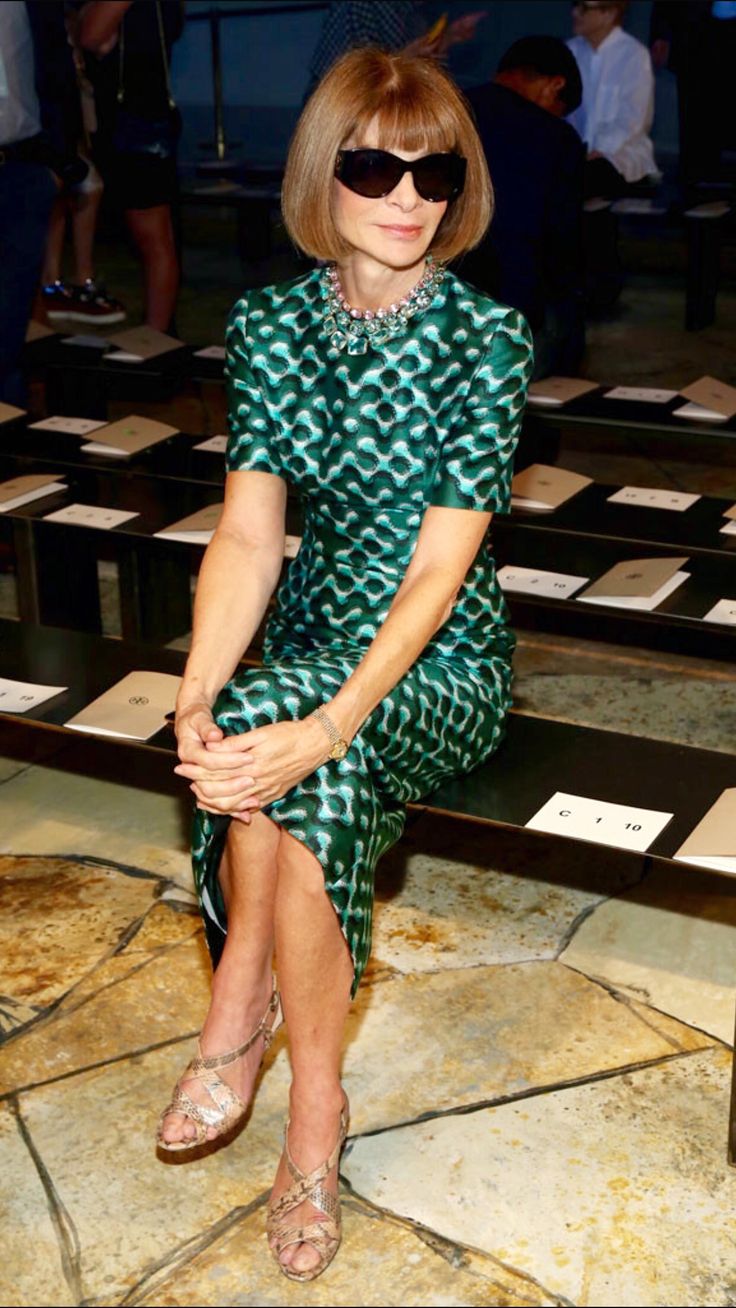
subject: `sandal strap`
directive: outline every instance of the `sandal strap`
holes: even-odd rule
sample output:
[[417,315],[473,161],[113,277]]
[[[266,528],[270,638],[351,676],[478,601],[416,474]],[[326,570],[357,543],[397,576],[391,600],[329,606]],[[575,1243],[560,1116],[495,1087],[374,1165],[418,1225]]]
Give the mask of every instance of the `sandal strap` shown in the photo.
[[273,990],[266,1011],[251,1035],[245,1042],[236,1048],[222,1054],[206,1056],[202,1054],[200,1045],[198,1043],[198,1055],[191,1061],[188,1070],[190,1077],[198,1077],[203,1071],[213,1071],[230,1065],[249,1050],[261,1035],[264,1039],[264,1053],[270,1045],[279,1023],[274,1019],[269,1025],[269,1018],[273,1018],[278,1012],[280,1005],[280,996],[274,980]]
[[348,1110],[345,1104],[341,1110],[338,1140],[327,1161],[306,1174],[300,1170],[291,1157],[288,1146],[288,1121],[285,1130],[285,1157],[288,1169],[295,1181],[269,1209],[268,1224],[275,1237],[279,1239],[280,1222],[291,1211],[303,1202],[308,1201],[323,1212],[329,1221],[335,1222],[339,1213],[339,1199],[324,1188],[323,1183],[338,1162],[348,1129]]

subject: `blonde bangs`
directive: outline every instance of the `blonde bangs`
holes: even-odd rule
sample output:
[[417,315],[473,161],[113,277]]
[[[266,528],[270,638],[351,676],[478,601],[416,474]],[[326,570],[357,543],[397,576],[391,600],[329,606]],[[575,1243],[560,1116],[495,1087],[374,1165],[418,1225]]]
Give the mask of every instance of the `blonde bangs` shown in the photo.
[[337,151],[349,142],[359,145],[376,131],[380,148],[431,153],[456,150],[468,161],[464,193],[451,203],[430,246],[437,259],[450,260],[478,244],[487,229],[492,210],[492,190],[485,157],[467,105],[454,83],[433,59],[392,54],[370,47],[350,51],[336,62],[313,93],[300,118],[289,150],[282,192],[282,209],[285,225],[296,245],[313,257],[340,261],[351,251],[336,229],[331,208],[331,183]]

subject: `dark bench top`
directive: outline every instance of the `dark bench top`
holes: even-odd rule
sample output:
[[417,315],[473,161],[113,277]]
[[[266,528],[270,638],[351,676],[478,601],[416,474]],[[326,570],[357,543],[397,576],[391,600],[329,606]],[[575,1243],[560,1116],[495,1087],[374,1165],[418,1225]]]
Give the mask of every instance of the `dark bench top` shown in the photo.
[[[736,786],[736,756],[554,721],[511,712],[506,739],[492,759],[467,775],[444,784],[412,806],[494,825],[521,829],[555,791],[674,813],[674,817],[647,853],[668,860],[725,787]],[[70,690],[27,715],[0,715],[4,722],[21,732],[41,729],[62,731],[79,742],[80,734],[64,728],[62,723],[131,670],[141,669],[181,674],[186,657],[183,653],[54,629],[0,621],[0,675],[18,680],[70,686]],[[165,770],[176,747],[172,729],[166,727],[145,743],[93,737],[96,746],[157,753]]]
[[679,418],[672,416],[674,410],[683,406],[687,401],[679,395],[664,405],[638,401],[605,399],[605,392],[614,388],[602,385],[598,390],[589,392],[560,406],[528,405],[524,419],[534,418],[555,426],[577,425],[598,426],[616,429],[625,436],[659,434],[685,439],[709,437],[733,441],[736,437],[736,416],[725,421],[707,422]]

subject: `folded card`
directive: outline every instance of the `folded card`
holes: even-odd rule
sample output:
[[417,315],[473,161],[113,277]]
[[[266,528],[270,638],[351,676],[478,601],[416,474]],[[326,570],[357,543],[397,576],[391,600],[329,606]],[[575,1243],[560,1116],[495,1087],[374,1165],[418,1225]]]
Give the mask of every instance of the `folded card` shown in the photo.
[[704,616],[702,620],[728,625],[736,625],[736,599],[721,598]]
[[174,708],[181,680],[178,676],[157,672],[135,671],[130,673],[69,720],[65,725],[83,732],[127,739],[146,740],[163,727],[166,714]]
[[535,463],[515,475],[512,482],[512,506],[525,509],[547,511],[554,510],[592,482],[592,478],[558,467]]
[[77,333],[62,338],[61,344],[66,346],[90,349],[95,349],[103,352],[110,348],[110,339],[92,334]]
[[167,540],[179,541],[194,544],[208,544],[220,520],[224,506],[223,503],[215,503],[199,510],[154,533],[156,537]]
[[158,421],[136,415],[131,415],[96,430],[95,441],[83,446],[82,451],[123,456],[130,456],[171,437],[177,434],[179,429]]
[[540,596],[547,598],[566,599],[587,582],[590,578],[511,565],[505,565],[497,572],[497,578],[502,590]]
[[0,425],[13,421],[24,416],[26,411],[13,405],[0,402]]
[[559,406],[588,392],[599,389],[598,383],[576,378],[557,376],[551,376],[533,383],[529,386],[527,398],[529,403],[548,406]]
[[182,347],[184,343],[180,340],[147,326],[142,326],[126,329],[109,337],[110,343],[120,351],[144,360],[153,358]]
[[25,338],[25,343],[30,344],[36,341],[56,334],[55,330],[45,324],[33,319],[30,319],[27,326]]
[[77,526],[82,526],[105,530],[111,530],[134,518],[139,516],[138,512],[108,508],[80,503],[73,503],[46,515],[43,520]]
[[736,788],[729,788],[724,790],[674,855],[676,860],[690,863],[700,867],[727,872],[736,876]]
[[732,387],[717,379],[707,375],[685,387],[680,392],[684,398],[707,409],[718,413],[725,418],[729,418],[736,414],[736,387]]
[[228,440],[227,435],[215,435],[202,442],[197,444],[193,448],[198,451],[222,454],[226,452]]
[[688,561],[687,557],[671,558],[655,558],[621,561],[599,578],[582,594],[577,596],[578,601],[607,604],[619,607],[651,611],[691,575],[680,570]]
[[26,474],[0,483],[0,512],[7,512],[60,491],[68,490],[65,483],[57,479],[61,474]]
[[718,423],[727,421],[727,417],[723,414],[694,403],[688,403],[672,411],[672,416],[686,420]]
[[224,361],[226,356],[226,351],[224,346],[220,345],[211,345],[194,351],[194,357]]
[[736,520],[728,520],[726,524],[719,529],[719,534],[736,535]]
[[724,511],[723,516],[729,519],[736,519],[736,503]]

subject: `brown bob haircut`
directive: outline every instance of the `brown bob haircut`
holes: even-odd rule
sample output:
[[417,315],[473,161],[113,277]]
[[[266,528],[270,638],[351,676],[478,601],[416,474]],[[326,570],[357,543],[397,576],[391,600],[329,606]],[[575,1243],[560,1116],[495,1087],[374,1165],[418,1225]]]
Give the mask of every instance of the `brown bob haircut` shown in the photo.
[[436,259],[447,262],[477,245],[487,230],[493,207],[493,192],[483,149],[463,95],[434,59],[385,52],[375,47],[355,49],[339,58],[314,91],[300,117],[289,150],[282,192],[282,208],[285,224],[295,244],[311,256],[328,260],[343,260],[352,249],[337,231],[332,210],[333,179],[336,154],[349,140],[360,146],[369,125],[375,120],[381,148],[433,152],[458,151],[467,161],[465,188],[460,196],[450,203],[430,247]]

